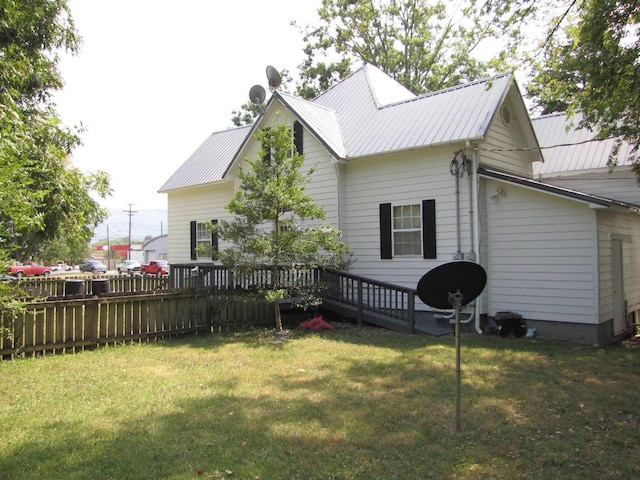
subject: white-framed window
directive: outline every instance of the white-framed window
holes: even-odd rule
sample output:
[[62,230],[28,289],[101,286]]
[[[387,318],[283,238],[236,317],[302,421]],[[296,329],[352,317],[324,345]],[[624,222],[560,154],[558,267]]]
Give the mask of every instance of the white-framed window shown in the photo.
[[405,204],[397,203],[379,203],[380,227],[380,259],[392,259],[396,257],[421,257],[425,259],[437,259],[436,208],[435,199],[426,199],[416,203]]
[[[213,232],[206,227],[209,222],[192,220],[194,221],[190,221],[190,238],[191,260],[197,260],[200,258],[212,257],[213,258],[218,250],[218,236],[217,232]],[[210,222],[215,225],[219,222],[216,220],[211,220]]]
[[420,204],[411,204],[409,205],[394,205],[392,209],[392,223],[393,251],[394,256],[422,256],[422,213]]
[[197,252],[208,252],[212,243],[211,240],[211,231],[207,228],[206,223],[202,222],[196,222],[196,234]]
[[[287,158],[291,158],[294,154],[296,152],[301,155],[303,155],[303,129],[302,125],[298,121],[294,121],[289,131],[291,138],[291,147],[287,149],[286,156]],[[265,160],[269,160],[275,156],[276,152],[274,147],[271,147],[269,155],[265,156]],[[270,135],[269,130],[271,129],[268,127],[265,129],[268,135]]]

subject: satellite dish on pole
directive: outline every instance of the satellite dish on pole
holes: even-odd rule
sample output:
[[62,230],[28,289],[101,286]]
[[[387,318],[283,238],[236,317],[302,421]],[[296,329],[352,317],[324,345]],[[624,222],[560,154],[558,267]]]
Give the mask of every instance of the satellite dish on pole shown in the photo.
[[275,67],[269,65],[266,69],[266,74],[268,82],[270,89],[275,90],[280,86],[281,82],[281,77],[279,73]]
[[264,88],[260,85],[254,85],[249,92],[249,97],[251,102],[257,105],[261,105],[265,100],[266,96],[266,92]]
[[485,287],[487,278],[486,271],[477,263],[466,261],[455,261],[438,266],[426,273],[419,281],[417,287],[417,295],[424,303],[432,307],[442,309],[454,308],[455,312],[456,377],[456,393],[455,416],[456,430],[460,431],[460,378],[461,374],[460,363],[460,307],[466,305],[479,296]]
[[486,272],[479,264],[468,261],[454,261],[434,268],[425,274],[420,280],[417,287],[417,294],[424,303],[432,307],[440,309],[449,309],[454,307],[451,302],[450,296],[459,291],[463,296],[459,306],[467,305],[481,294],[486,284]]

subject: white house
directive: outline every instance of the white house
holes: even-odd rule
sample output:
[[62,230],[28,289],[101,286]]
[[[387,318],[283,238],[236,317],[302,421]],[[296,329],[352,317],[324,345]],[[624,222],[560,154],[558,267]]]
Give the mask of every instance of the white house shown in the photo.
[[244,158],[255,158],[258,150],[254,133],[277,122],[290,123],[298,150],[305,155],[305,164],[316,169],[306,190],[326,209],[327,221],[341,229],[356,258],[351,273],[414,288],[424,273],[443,263],[463,259],[479,262],[486,270],[489,278],[483,294],[475,301],[476,327],[479,332],[481,319],[505,310],[520,314],[540,335],[590,343],[606,343],[625,332],[628,318],[635,318],[640,305],[640,270],[638,261],[640,224],[639,207],[630,202],[544,183],[534,178],[534,164],[545,160],[516,82],[508,74],[416,97],[374,66],[366,65],[310,102],[276,90],[270,98],[263,114],[253,125],[213,133],[159,189],[168,194],[169,258],[172,263],[203,262],[196,253],[199,243],[224,248],[206,228],[205,222],[229,217],[225,207],[235,188],[235,171]]

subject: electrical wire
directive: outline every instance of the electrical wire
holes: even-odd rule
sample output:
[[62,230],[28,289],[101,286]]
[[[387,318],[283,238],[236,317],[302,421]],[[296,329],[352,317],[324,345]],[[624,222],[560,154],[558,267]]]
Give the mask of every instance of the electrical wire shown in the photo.
[[566,143],[547,146],[529,147],[505,148],[488,148],[474,147],[473,150],[476,151],[501,152],[513,152],[536,151],[550,149],[555,148],[576,146],[593,142],[597,142],[609,140],[619,138],[614,136],[601,139],[591,139],[573,143]]

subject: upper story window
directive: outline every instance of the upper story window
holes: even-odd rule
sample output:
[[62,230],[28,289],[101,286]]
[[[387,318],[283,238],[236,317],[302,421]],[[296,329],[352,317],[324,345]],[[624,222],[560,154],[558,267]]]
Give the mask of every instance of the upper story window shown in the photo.
[[[301,123],[297,121],[294,121],[292,127],[288,130],[291,137],[291,147],[287,149],[286,158],[292,158],[294,151],[303,156],[303,128]],[[270,128],[266,127],[264,132],[266,141],[273,143],[273,139],[270,132]],[[276,155],[275,147],[271,146],[269,153],[264,158],[266,161]]]

